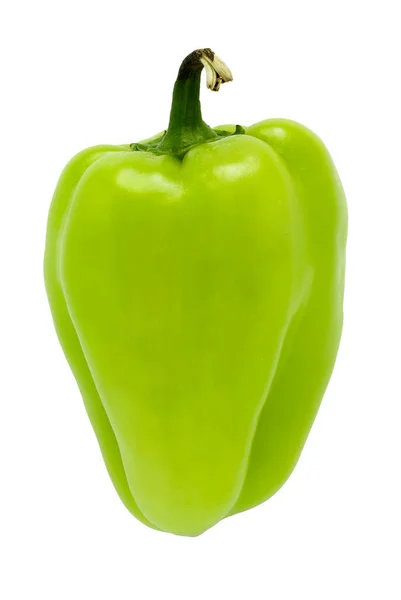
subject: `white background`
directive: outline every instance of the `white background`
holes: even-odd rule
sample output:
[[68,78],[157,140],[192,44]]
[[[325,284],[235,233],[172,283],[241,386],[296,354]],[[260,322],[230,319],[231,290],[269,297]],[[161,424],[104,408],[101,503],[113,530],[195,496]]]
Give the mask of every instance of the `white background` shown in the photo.
[[[6,600],[142,600],[301,599],[314,600],[401,599],[401,526],[400,462],[401,458],[400,241],[400,171],[401,99],[399,91],[401,49],[397,1],[273,1],[219,2],[215,0],[157,2],[62,0],[13,1],[1,5],[0,185],[1,305],[0,521],[0,596]],[[230,122],[248,124],[269,117],[287,117],[301,122],[320,134],[332,154],[345,187],[350,215],[344,335],[335,371],[314,426],[294,474],[278,494],[262,506],[226,520],[195,540],[155,532],[138,523],[124,508],[111,485],[76,386],[53,331],[42,279],[42,262],[47,211],[59,173],[72,154],[92,144],[137,141],[166,128],[171,91],[180,61],[195,47],[212,47],[231,67],[235,79],[216,95],[202,89],[203,117],[212,125]]]

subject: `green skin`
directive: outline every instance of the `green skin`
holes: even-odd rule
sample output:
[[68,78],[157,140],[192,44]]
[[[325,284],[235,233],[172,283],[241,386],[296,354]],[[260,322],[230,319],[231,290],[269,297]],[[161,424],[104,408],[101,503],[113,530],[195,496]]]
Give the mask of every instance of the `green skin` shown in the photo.
[[[311,131],[292,121],[273,119],[245,128],[245,135],[225,135],[236,127],[224,127],[225,138],[201,127],[192,106],[199,101],[200,67],[176,83],[169,129],[157,146],[98,146],[82,151],[64,168],[49,213],[45,259],[45,283],[57,334],[78,385],[114,486],[128,510],[147,526],[181,535],[197,536],[225,517],[263,503],[283,485],[295,466],[313,422],[333,368],[342,330],[347,208],[341,184],[325,145]],[[191,109],[194,138],[189,140],[188,112],[183,109],[183,92]]]

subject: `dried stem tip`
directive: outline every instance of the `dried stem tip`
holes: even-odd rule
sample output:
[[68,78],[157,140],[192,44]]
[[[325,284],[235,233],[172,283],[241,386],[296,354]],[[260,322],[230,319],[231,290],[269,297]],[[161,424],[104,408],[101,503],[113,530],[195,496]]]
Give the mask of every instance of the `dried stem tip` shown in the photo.
[[206,74],[207,87],[213,91],[218,91],[222,83],[232,81],[233,77],[227,65],[219,58],[215,54],[210,48],[196,50],[187,56],[182,63],[179,70],[177,80],[186,80],[200,76],[200,72],[205,68]]
[[215,54],[210,49],[200,50],[201,54],[200,60],[205,68],[207,87],[213,91],[218,91],[222,83],[225,83],[233,80],[232,73],[225,63]]

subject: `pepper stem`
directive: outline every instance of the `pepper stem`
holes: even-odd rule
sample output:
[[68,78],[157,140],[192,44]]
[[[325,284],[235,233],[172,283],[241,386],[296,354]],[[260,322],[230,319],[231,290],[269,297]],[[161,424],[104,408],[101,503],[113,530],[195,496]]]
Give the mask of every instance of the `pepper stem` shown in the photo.
[[185,58],[180,67],[174,87],[169,125],[165,134],[155,150],[164,154],[182,155],[191,147],[217,137],[219,135],[205,123],[202,118],[200,100],[200,80],[202,69],[206,68],[206,79],[207,87],[213,91],[218,91],[221,84],[232,80],[232,75],[229,69],[222,60],[218,58],[210,48],[195,50]]

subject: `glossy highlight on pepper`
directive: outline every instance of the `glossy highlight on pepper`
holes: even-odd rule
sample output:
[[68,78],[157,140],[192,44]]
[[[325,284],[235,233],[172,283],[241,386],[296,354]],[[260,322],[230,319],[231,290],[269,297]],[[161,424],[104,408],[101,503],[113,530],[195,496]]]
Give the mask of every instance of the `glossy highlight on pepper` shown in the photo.
[[201,72],[206,67],[208,88],[215,91],[233,75],[209,48],[192,52],[182,63],[175,85],[168,130],[141,143],[95,146],[76,155],[65,168],[58,183],[49,212],[44,265],[46,289],[58,338],[76,379],[112,482],[125,506],[141,522],[160,531],[196,537],[226,517],[251,508],[270,498],[289,477],[300,455],[332,373],[342,331],[347,211],[343,189],[331,158],[320,138],[297,122],[273,118],[248,127],[237,125],[210,128],[202,119],[199,97]]

